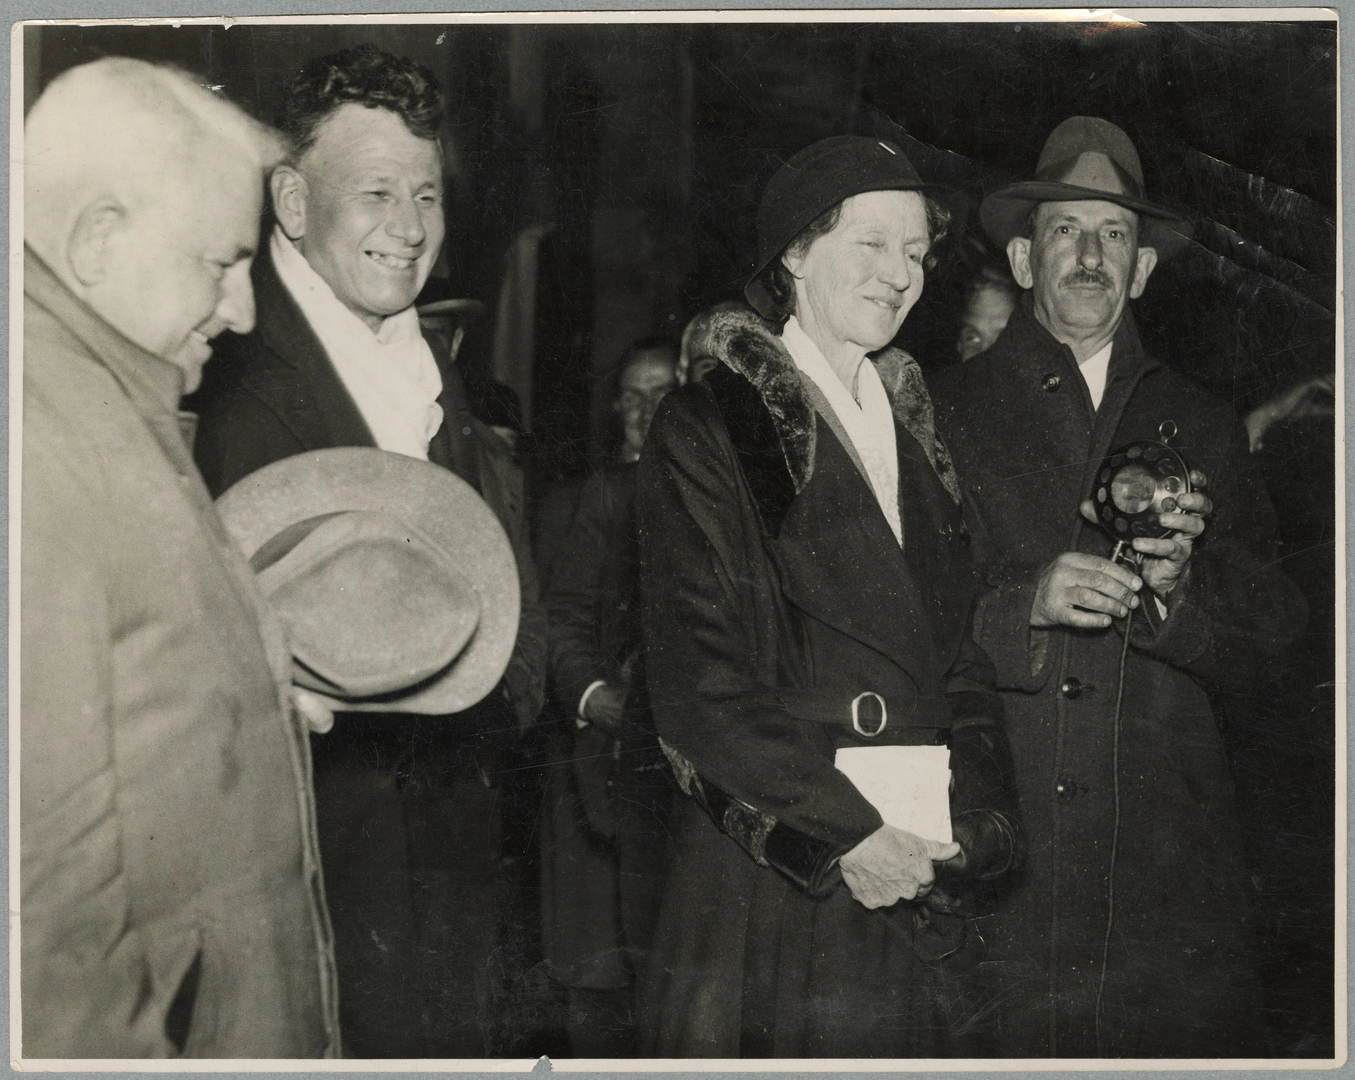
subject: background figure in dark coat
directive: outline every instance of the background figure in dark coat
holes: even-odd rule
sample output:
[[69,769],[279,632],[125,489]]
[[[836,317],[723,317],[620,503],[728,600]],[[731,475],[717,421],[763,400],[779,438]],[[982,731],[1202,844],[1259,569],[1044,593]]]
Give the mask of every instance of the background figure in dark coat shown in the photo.
[[[257,468],[293,454],[336,446],[425,446],[428,460],[454,471],[479,491],[502,522],[517,556],[522,602],[518,641],[502,686],[477,706],[451,718],[341,714],[332,733],[314,740],[317,814],[340,976],[340,1001],[347,1045],[357,1057],[488,1056],[491,1052],[496,897],[500,826],[493,767],[497,752],[539,713],[543,694],[545,636],[521,500],[521,484],[505,454],[490,453],[468,410],[457,370],[426,354],[413,305],[442,240],[440,122],[441,95],[430,75],[410,62],[364,47],[311,62],[292,87],[282,120],[296,147],[290,163],[275,170],[271,185],[278,227],[253,267],[259,320],[253,333],[224,342],[218,378],[203,387],[196,403],[201,419],[194,453],[211,490],[218,494]],[[388,193],[383,200],[348,199],[376,174]],[[394,398],[399,360],[411,356],[422,364]],[[305,283],[301,299],[281,275],[280,260]],[[367,357],[378,357],[368,384],[352,376]],[[414,390],[436,394],[437,414]]]
[[[1028,292],[992,349],[934,381],[938,423],[964,480],[984,584],[975,613],[975,634],[998,668],[1030,849],[1025,876],[995,914],[992,934],[1008,984],[995,1022],[1002,1056],[1229,1057],[1265,1054],[1247,938],[1247,897],[1230,778],[1207,690],[1263,677],[1267,664],[1303,625],[1304,602],[1276,565],[1275,520],[1232,409],[1145,353],[1126,304],[1141,293],[1157,260],[1185,241],[1178,221],[1143,198],[1139,158],[1123,132],[1100,119],[1073,118],[1056,129],[1040,158],[1041,183],[1003,188],[984,201],[983,222],[992,240],[1006,247],[1017,280]],[[1144,558],[1136,568],[1110,562],[1113,543],[1086,515],[1100,464],[1118,444],[1166,436],[1208,488],[1179,498],[1179,512],[1160,515],[1170,537],[1132,541]],[[1123,703],[1115,720],[1123,654]],[[1126,654],[1124,617],[1133,609]]]
[[1255,889],[1257,959],[1276,1056],[1332,1056],[1336,1021],[1333,999],[1335,953],[1336,807],[1336,596],[1339,582],[1336,574],[1335,461],[1331,451],[1335,437],[1334,371],[1321,377],[1302,379],[1245,416],[1254,462],[1263,475],[1278,519],[1279,562],[1303,593],[1309,609],[1308,629],[1286,649],[1276,680],[1262,693],[1252,682],[1215,698],[1236,785],[1251,883]]
[[[965,878],[1004,875],[1018,857],[1010,769],[990,665],[968,635],[972,582],[954,472],[932,428],[930,403],[914,360],[887,346],[920,293],[931,244],[946,229],[945,192],[924,186],[898,148],[866,137],[824,139],[794,156],[770,183],[759,214],[760,269],[746,290],[751,303],[786,325],[781,336],[751,312],[716,315],[707,339],[721,366],[662,405],[641,458],[639,517],[647,682],[656,723],[684,792],[673,813],[673,856],[641,1002],[642,1050],[658,1056],[932,1056],[956,1052],[966,998],[946,993],[972,984],[978,943],[948,896]],[[890,825],[834,763],[837,748],[931,744],[950,741],[955,844]]]
[[635,505],[638,457],[658,402],[676,386],[677,345],[649,338],[628,348],[618,363],[616,409],[625,430],[620,462],[597,471],[584,485],[543,594],[550,619],[552,692],[557,704],[542,818],[542,938],[551,975],[569,988],[572,1053],[577,1057],[635,1056],[631,995],[649,947],[661,893],[667,814],[675,786],[653,731],[643,691]]

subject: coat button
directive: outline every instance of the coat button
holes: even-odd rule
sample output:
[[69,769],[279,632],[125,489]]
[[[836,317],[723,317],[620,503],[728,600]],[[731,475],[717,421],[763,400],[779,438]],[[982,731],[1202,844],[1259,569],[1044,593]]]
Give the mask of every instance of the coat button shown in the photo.
[[1060,377],[1055,374],[1048,374],[1043,377],[1042,384],[1043,389],[1047,392],[1053,392],[1057,391],[1061,383]]
[[1083,689],[1081,682],[1075,677],[1069,677],[1061,684],[1061,691],[1064,697],[1071,699],[1076,699],[1081,696]]
[[1061,800],[1068,801],[1074,798],[1078,792],[1079,786],[1076,781],[1067,777],[1057,779],[1055,787],[1056,793]]

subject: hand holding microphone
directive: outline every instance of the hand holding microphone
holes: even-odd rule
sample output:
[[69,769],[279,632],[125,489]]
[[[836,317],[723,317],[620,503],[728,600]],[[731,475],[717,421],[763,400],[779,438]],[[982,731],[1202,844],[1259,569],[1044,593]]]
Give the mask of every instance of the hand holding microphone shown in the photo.
[[[1153,593],[1164,600],[1176,585],[1193,553],[1193,543],[1206,529],[1205,519],[1212,511],[1213,503],[1203,489],[1209,481],[1202,471],[1191,469],[1190,476],[1192,491],[1177,497],[1177,511],[1160,513],[1157,518],[1162,528],[1172,530],[1165,538],[1137,537],[1131,543],[1132,549],[1143,557],[1138,571],[1144,582]],[[1083,506],[1084,517],[1091,505],[1089,499]]]
[[[1101,630],[1139,606],[1139,593],[1143,586],[1164,601],[1179,581],[1193,553],[1194,541],[1203,533],[1214,504],[1204,490],[1209,478],[1199,470],[1187,469],[1188,484],[1172,484],[1172,468],[1165,454],[1153,456],[1170,489],[1135,460],[1127,460],[1123,449],[1109,457],[1099,474],[1095,497],[1083,501],[1079,510],[1088,522],[1099,525],[1118,543],[1113,559],[1065,551],[1043,569],[1039,578],[1029,624],[1034,628],[1066,627]],[[1184,470],[1186,464],[1173,452],[1170,457]],[[1132,560],[1122,557],[1122,551],[1133,552]]]

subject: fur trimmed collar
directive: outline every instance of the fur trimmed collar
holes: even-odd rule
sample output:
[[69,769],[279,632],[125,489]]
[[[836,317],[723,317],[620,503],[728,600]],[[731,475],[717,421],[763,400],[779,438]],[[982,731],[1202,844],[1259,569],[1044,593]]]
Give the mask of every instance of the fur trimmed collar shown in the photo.
[[[796,495],[803,489],[813,474],[816,444],[815,408],[804,387],[799,369],[770,325],[751,312],[735,311],[716,315],[709,326],[708,342],[711,353],[751,385],[770,414]],[[936,474],[956,504],[961,502],[959,485],[949,452],[935,430],[933,408],[920,368],[907,352],[889,347],[872,358],[891,403],[895,419],[920,444]]]

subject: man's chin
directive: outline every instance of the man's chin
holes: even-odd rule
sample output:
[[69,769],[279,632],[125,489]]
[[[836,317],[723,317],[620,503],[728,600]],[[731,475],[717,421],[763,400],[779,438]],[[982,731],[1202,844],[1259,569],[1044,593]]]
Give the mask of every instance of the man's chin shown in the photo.
[[407,271],[387,271],[377,266],[371,268],[377,272],[368,276],[364,284],[362,300],[367,311],[385,318],[400,313],[413,306],[431,271],[431,264],[427,267],[416,264]]
[[169,358],[169,362],[180,369],[183,375],[183,394],[188,395],[197,390],[202,381],[204,367],[213,355],[210,346],[194,342],[186,346]]
[[1104,297],[1100,297],[1093,302],[1074,304],[1063,304],[1057,313],[1060,321],[1066,326],[1083,330],[1096,330],[1106,327],[1116,320],[1117,314],[1115,306]]
[[369,294],[363,306],[367,313],[383,319],[402,313],[414,305],[419,290],[402,289],[398,291],[386,290]]
[[193,393],[201,386],[205,363],[200,363],[190,367],[182,367],[184,375],[183,382],[183,392],[185,396]]

